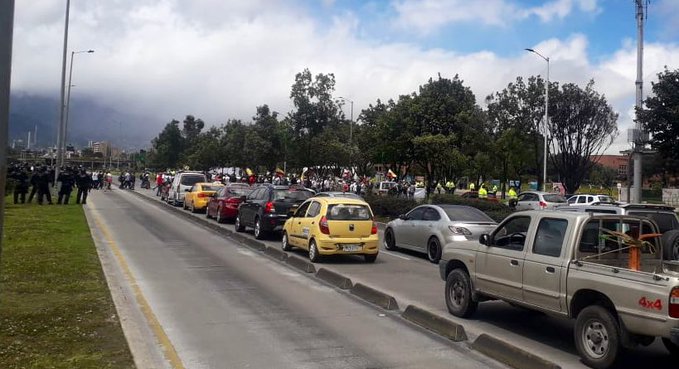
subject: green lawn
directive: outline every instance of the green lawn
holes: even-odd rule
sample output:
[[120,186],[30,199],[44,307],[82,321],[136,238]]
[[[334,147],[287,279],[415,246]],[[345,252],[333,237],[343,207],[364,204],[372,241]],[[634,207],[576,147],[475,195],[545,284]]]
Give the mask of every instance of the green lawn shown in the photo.
[[0,258],[0,368],[134,368],[134,364],[117,316],[82,208],[76,205],[62,206],[14,205],[9,202],[6,207],[3,249]]

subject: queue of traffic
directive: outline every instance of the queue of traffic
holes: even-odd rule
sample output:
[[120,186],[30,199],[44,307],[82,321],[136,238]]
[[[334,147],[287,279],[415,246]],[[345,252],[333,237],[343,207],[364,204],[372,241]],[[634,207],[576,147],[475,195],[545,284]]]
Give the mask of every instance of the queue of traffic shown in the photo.
[[[469,206],[422,204],[384,225],[383,245],[385,250],[407,249],[424,254],[429,261],[439,265],[441,278],[446,282],[443,296],[450,313],[464,319],[472,315],[480,301],[502,300],[525,308],[575,320],[574,338],[578,352],[585,364],[595,368],[608,368],[616,363],[624,349],[651,344],[657,336],[673,356],[679,356],[679,221],[673,208],[664,206],[604,203],[597,201],[585,203],[590,195],[579,195],[573,202],[555,194],[530,191],[519,194],[514,206],[517,211],[499,224],[478,209]],[[287,252],[295,248],[303,250],[314,264],[329,255],[360,255],[368,263],[375,263],[380,251],[378,228],[369,204],[356,194],[337,192],[316,193],[299,185],[220,183],[209,182],[203,173],[181,171],[160,194],[161,200],[194,212],[201,212],[220,223],[233,222],[236,233],[251,228],[256,239],[280,235],[280,247]]]

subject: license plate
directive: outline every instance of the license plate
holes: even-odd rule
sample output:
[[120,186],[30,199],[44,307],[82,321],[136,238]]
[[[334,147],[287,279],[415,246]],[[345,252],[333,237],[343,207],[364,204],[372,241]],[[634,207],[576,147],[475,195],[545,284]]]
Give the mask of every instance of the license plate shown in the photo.
[[359,251],[362,249],[361,245],[351,244],[347,245],[342,245],[342,249],[343,251],[352,252]]

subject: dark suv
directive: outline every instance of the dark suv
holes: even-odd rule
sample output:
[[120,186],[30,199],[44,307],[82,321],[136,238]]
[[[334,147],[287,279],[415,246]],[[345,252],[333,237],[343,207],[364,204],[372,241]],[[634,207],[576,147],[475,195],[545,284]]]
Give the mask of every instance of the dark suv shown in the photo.
[[238,214],[235,221],[235,230],[238,232],[243,232],[247,226],[254,228],[254,234],[256,239],[261,239],[268,233],[276,231],[281,231],[285,222],[296,208],[307,199],[315,195],[313,192],[302,188],[298,188],[287,186],[276,186],[269,184],[263,184],[256,188],[247,196],[242,198],[242,201],[238,209]]

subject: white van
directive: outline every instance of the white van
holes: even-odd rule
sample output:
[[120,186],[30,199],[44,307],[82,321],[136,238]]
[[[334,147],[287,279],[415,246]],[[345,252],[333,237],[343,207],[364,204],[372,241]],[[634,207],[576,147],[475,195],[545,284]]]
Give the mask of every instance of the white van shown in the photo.
[[189,191],[195,183],[203,182],[207,182],[206,176],[200,172],[178,172],[175,176],[168,193],[167,202],[175,206],[183,205],[185,193]]

